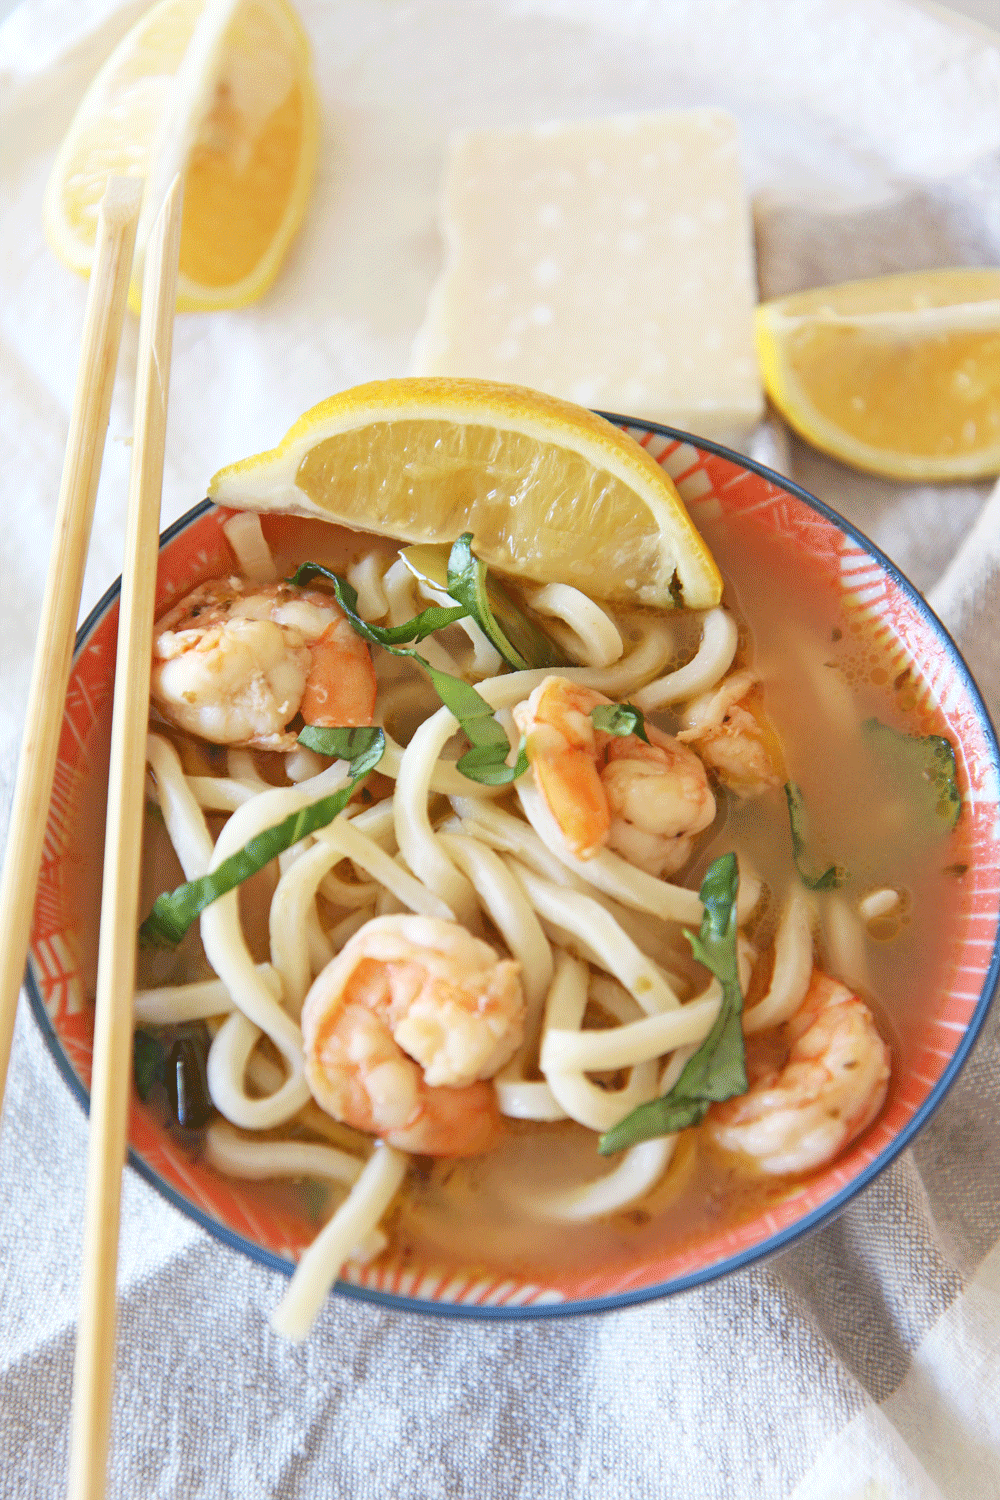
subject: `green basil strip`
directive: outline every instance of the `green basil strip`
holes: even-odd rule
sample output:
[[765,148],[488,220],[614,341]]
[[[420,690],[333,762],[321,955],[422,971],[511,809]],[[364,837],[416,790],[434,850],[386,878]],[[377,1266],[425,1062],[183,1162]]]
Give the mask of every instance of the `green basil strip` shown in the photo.
[[747,1092],[744,1043],[741,1021],[743,999],[738,970],[736,901],[739,881],[736,854],[730,853],[715,860],[708,868],[699,893],[705,909],[698,935],[684,929],[696,959],[711,971],[721,983],[723,995],[721,1007],[712,1028],[667,1094],[638,1107],[599,1139],[599,1152],[606,1156],[648,1140],[668,1135],[700,1123],[712,1104]]
[[[455,716],[477,753],[470,752],[456,763],[458,769],[471,780],[484,785],[507,785],[525,772],[528,763],[522,745],[515,766],[506,766],[510,746],[506,734],[488,703],[472,686],[461,679],[435,668],[414,650],[400,642],[421,640],[435,630],[466,616],[469,612],[464,606],[448,609],[433,606],[402,626],[381,628],[362,621],[356,612],[357,593],[345,580],[317,563],[306,563],[301,565],[290,581],[300,586],[314,577],[322,577],[333,584],[338,602],[355,631],[365,639],[396,655],[410,657],[427,672],[441,701]],[[303,740],[313,749],[317,746]]]
[[634,735],[647,744],[650,743],[646,732],[644,717],[641,711],[633,705],[626,703],[610,703],[596,706],[589,715],[596,730],[618,737],[626,737]]
[[501,628],[492,610],[487,593],[487,565],[472,553],[472,532],[466,532],[456,540],[450,551],[447,567],[447,592],[464,606],[495,647],[505,662],[515,670],[525,670],[535,664],[525,658],[508,639]]
[[298,736],[298,742],[316,753],[335,759],[345,759],[352,762],[375,745],[384,732],[376,726],[338,727],[325,727],[307,724]]
[[556,667],[569,664],[566,657],[547,634],[525,612],[501,583],[496,574],[472,553],[473,535],[467,531],[450,548],[441,544],[418,544],[401,549],[400,557],[418,581],[449,594],[467,606],[471,615],[507,663],[514,669]]
[[166,1060],[166,1052],[160,1038],[142,1029],[136,1029],[133,1040],[133,1076],[137,1094],[142,1101],[147,1101],[155,1083],[164,1083]]
[[317,563],[307,562],[299,567],[289,581],[296,586],[303,586],[318,576],[332,584],[337,601],[355,631],[366,640],[390,650],[397,646],[412,642],[418,642],[437,631],[467,616],[470,611],[463,605],[453,607],[431,606],[409,621],[394,627],[380,627],[362,620],[357,611],[358,593],[348,582],[332,571]]
[[887,780],[897,785],[912,807],[916,809],[925,827],[935,833],[950,832],[955,826],[961,811],[962,801],[957,781],[957,767],[954,747],[947,737],[939,735],[915,736],[900,732],[873,717],[862,723],[863,735],[879,757],[880,780]]
[[522,736],[514,766],[508,766],[506,762],[507,744],[503,747],[491,745],[474,747],[456,761],[456,769],[464,775],[482,785],[493,786],[507,785],[516,780],[527,771],[529,764],[526,752],[524,739]]
[[474,748],[456,761],[456,768],[470,779],[484,785],[496,786],[509,784],[525,773],[528,767],[523,736],[514,767],[506,764],[510,746],[506,733],[495,717],[493,709],[471,684],[433,667],[416,654],[412,653],[428,673],[442,703],[453,713]]
[[800,788],[790,780],[784,787],[789,815],[793,858],[800,877],[807,888],[813,890],[827,890],[840,888],[846,882],[847,872],[843,866],[833,864],[820,874],[813,873],[808,867],[808,850],[809,826],[807,812]]
[[301,839],[330,823],[346,806],[359,782],[376,766],[384,751],[385,739],[382,729],[377,729],[366,749],[356,756],[349,768],[350,782],[337,792],[301,809],[278,824],[264,830],[207,875],[183,884],[172,892],[161,894],[139,930],[139,942],[150,946],[173,947],[181,941],[200,913],[217,899],[235,888]]

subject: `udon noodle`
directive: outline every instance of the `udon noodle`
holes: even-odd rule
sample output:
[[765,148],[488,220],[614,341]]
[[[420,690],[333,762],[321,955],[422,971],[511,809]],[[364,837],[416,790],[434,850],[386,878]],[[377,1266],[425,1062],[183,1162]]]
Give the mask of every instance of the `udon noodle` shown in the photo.
[[[206,1074],[214,1113],[201,1147],[216,1170],[243,1179],[303,1178],[325,1183],[337,1206],[299,1264],[273,1325],[293,1339],[304,1336],[342,1266],[386,1252],[404,1183],[420,1198],[442,1159],[484,1160],[506,1206],[545,1234],[607,1221],[654,1198],[673,1174],[691,1176],[690,1129],[640,1141],[603,1162],[596,1138],[673,1089],[720,1017],[724,984],[694,960],[682,929],[697,931],[704,913],[695,878],[713,841],[738,851],[737,954],[750,1091],[712,1107],[696,1134],[746,1182],[810,1171],[837,1155],[876,1116],[886,1094],[889,1054],[868,1004],[867,931],[893,920],[909,897],[900,883],[866,889],[861,902],[811,888],[790,863],[779,880],[766,838],[760,865],[747,829],[783,810],[783,751],[741,622],[728,603],[684,621],[646,611],[613,610],[562,584],[519,595],[570,665],[512,672],[471,617],[421,641],[420,654],[435,668],[473,683],[509,736],[511,765],[523,734],[531,767],[511,785],[472,781],[455,764],[465,746],[456,715],[436,698],[422,669],[343,631],[337,638],[335,723],[382,726],[385,748],[376,770],[335,818],[288,847],[244,892],[229,890],[201,911],[200,930],[173,955],[145,954],[135,1024],[152,1031],[204,1020],[211,1035]],[[264,831],[349,785],[349,764],[300,745],[287,723],[250,733],[237,714],[239,654],[263,649],[215,632],[231,676],[183,696],[168,677],[185,630],[203,638],[219,621],[203,603],[160,624],[148,758],[151,790],[185,880],[207,876]],[[381,541],[355,540],[344,568],[362,620],[397,626],[440,597]],[[223,608],[253,626],[255,590],[270,598],[280,575],[256,516],[235,516],[227,525],[240,576]],[[574,1131],[569,1168],[537,1183],[502,1172],[509,1141]],[[281,670],[330,629],[306,616],[334,602],[312,583],[287,614]],[[650,736],[594,731],[594,707],[630,703]],[[369,711],[344,717],[343,703],[364,697],[367,660],[374,663]]]

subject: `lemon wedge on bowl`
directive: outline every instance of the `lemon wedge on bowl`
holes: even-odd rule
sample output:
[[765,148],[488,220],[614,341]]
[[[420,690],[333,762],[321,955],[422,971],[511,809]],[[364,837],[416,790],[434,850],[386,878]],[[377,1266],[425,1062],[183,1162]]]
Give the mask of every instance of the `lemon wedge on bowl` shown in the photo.
[[1000,269],[958,268],[896,275],[805,291],[762,304],[756,314],[757,348],[767,394],[792,427],[812,445],[856,467],[892,478],[921,481],[975,478],[1000,473]]
[[603,599],[708,609],[720,601],[722,582],[714,562],[666,472],[627,433],[580,407],[526,388],[472,379],[426,377],[372,382],[336,395],[305,413],[275,449],[224,468],[210,481],[209,496],[223,506],[316,516],[411,543],[443,543],[472,530],[477,554],[501,570],[531,580],[568,583]]
[[162,0],[141,18],[113,52],[87,90],[58,153],[46,189],[43,212],[46,233],[53,250],[70,268],[87,275],[91,268],[99,202],[110,174],[142,175],[146,180],[130,298],[134,310],[140,302],[144,246],[166,191],[178,171],[184,176],[184,196],[177,308],[185,311],[246,306],[270,286],[302,218],[314,171],[318,138],[318,106],[307,37],[288,0]]

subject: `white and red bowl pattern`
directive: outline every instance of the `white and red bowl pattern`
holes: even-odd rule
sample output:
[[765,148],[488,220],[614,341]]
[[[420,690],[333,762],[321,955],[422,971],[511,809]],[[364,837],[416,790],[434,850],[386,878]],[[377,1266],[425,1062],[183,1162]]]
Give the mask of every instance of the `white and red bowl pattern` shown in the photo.
[[[949,944],[949,972],[908,1069],[894,1078],[887,1105],[877,1122],[844,1156],[764,1213],[668,1253],[649,1253],[624,1272],[617,1266],[536,1281],[382,1260],[366,1268],[350,1267],[340,1290],[397,1307],[490,1317],[527,1317],[610,1308],[683,1289],[766,1255],[834,1214],[905,1146],[939,1103],[974,1041],[996,984],[1000,954],[1000,819],[997,743],[978,692],[953,643],[914,589],[876,549],[826,507],[779,477],[713,444],[660,427],[618,419],[673,477],[695,522],[736,515],[768,534],[788,537],[841,589],[845,610],[865,612],[867,626],[918,685],[918,712],[927,729],[948,735],[956,749],[969,867]],[[85,1105],[89,1088],[93,1015],[83,976],[84,916],[80,906],[81,865],[91,861],[87,881],[99,884],[94,846],[81,844],[79,813],[100,766],[111,708],[118,613],[117,589],[112,589],[82,628],[70,681],[34,921],[28,980],[35,1015],[70,1086]],[[293,1199],[262,1199],[258,1186],[225,1178],[190,1155],[134,1096],[128,1125],[132,1164],[169,1199],[224,1242],[286,1273],[317,1230]],[[234,562],[221,528],[227,513],[205,504],[168,531],[161,548],[156,610],[197,583],[230,570]]]

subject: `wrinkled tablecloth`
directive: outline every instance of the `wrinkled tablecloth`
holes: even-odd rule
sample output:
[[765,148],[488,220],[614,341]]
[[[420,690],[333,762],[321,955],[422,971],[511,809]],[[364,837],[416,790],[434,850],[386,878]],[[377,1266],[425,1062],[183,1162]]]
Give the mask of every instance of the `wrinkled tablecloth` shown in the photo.
[[[110,1494],[150,1497],[533,1497],[819,1500],[988,1500],[1000,1492],[1000,1061],[994,1018],[945,1104],[914,1145],[830,1226],[762,1265],[670,1300],[605,1316],[499,1326],[408,1317],[334,1296],[304,1346],[286,1346],[266,1326],[284,1282],[207,1237],[128,1170],[123,1203],[118,1357]],[[448,130],[712,103],[737,115],[755,210],[761,296],[866,274],[955,263],[1000,263],[1000,44],[893,0],[299,0],[314,45],[324,113],[320,177],[302,234],[270,295],[248,312],[180,318],[176,329],[163,512],[165,525],[203,496],[206,478],[225,462],[269,446],[315,400],[366,378],[403,373],[442,255],[434,211]],[[89,78],[144,5],[107,0],[26,0],[0,29],[0,661],[0,805],[6,818],[76,367],[86,287],[53,258],[40,233],[40,200],[53,155]],[[0,1495],[42,1498],[64,1491],[83,1193],[85,1122],[21,1005],[0,1148]],[[904,486],[857,475],[793,441],[789,472],[870,535],[930,597],[967,655],[995,717],[1000,717],[1000,494],[986,485]],[[82,606],[84,612],[120,571],[136,341],[129,319]]]

